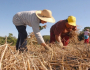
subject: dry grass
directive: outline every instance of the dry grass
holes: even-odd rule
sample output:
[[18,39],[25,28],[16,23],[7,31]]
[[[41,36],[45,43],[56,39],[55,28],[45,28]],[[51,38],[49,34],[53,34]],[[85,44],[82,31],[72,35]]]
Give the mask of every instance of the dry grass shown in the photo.
[[48,44],[50,48],[51,46],[52,51],[45,50],[44,47],[36,44],[34,45],[35,44],[30,44],[31,40],[28,45],[28,51],[26,52],[20,53],[20,52],[15,50],[15,46],[11,46],[6,43],[5,45],[1,46],[0,47],[0,67],[1,65],[0,69],[3,70],[88,70],[88,69],[90,66],[90,48],[89,46],[90,44],[86,45],[88,44],[83,44],[83,40],[82,42],[77,41],[76,43],[71,44],[71,41],[69,45],[67,45],[69,46],[64,49],[60,47],[56,44]]

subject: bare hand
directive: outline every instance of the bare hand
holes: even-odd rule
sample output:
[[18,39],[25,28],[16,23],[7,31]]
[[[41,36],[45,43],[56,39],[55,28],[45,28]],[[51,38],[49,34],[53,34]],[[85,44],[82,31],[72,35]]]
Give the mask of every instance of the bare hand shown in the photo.
[[47,25],[42,26],[46,29]]

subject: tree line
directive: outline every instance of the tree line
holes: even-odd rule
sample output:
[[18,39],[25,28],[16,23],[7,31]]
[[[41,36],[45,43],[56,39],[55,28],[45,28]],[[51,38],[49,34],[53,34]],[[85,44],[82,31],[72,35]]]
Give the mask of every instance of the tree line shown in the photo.
[[[15,45],[17,40],[17,38],[12,35],[14,34],[10,33],[9,34],[7,37],[7,43],[11,43],[11,45]],[[0,35],[0,45],[1,45],[5,44],[6,36],[5,37],[1,37]]]

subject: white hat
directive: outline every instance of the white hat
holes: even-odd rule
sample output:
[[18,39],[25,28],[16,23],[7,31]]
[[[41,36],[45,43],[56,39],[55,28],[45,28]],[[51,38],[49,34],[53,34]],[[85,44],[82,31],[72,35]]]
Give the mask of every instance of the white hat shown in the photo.
[[52,13],[50,10],[45,9],[43,10],[36,11],[36,16],[40,19],[47,22],[55,23],[55,19],[53,18]]

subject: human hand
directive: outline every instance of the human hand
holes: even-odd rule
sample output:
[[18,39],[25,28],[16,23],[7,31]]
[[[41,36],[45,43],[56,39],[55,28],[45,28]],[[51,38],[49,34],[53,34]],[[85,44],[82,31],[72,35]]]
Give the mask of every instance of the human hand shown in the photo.
[[47,45],[45,44],[47,43],[41,43],[41,45],[46,49],[44,50],[48,50],[52,51],[52,49]]
[[42,27],[46,29],[47,25],[45,25]]
[[53,51],[52,50],[49,46],[44,46],[45,50]]
[[57,44],[61,47],[63,47],[63,43],[61,42],[57,42]]

